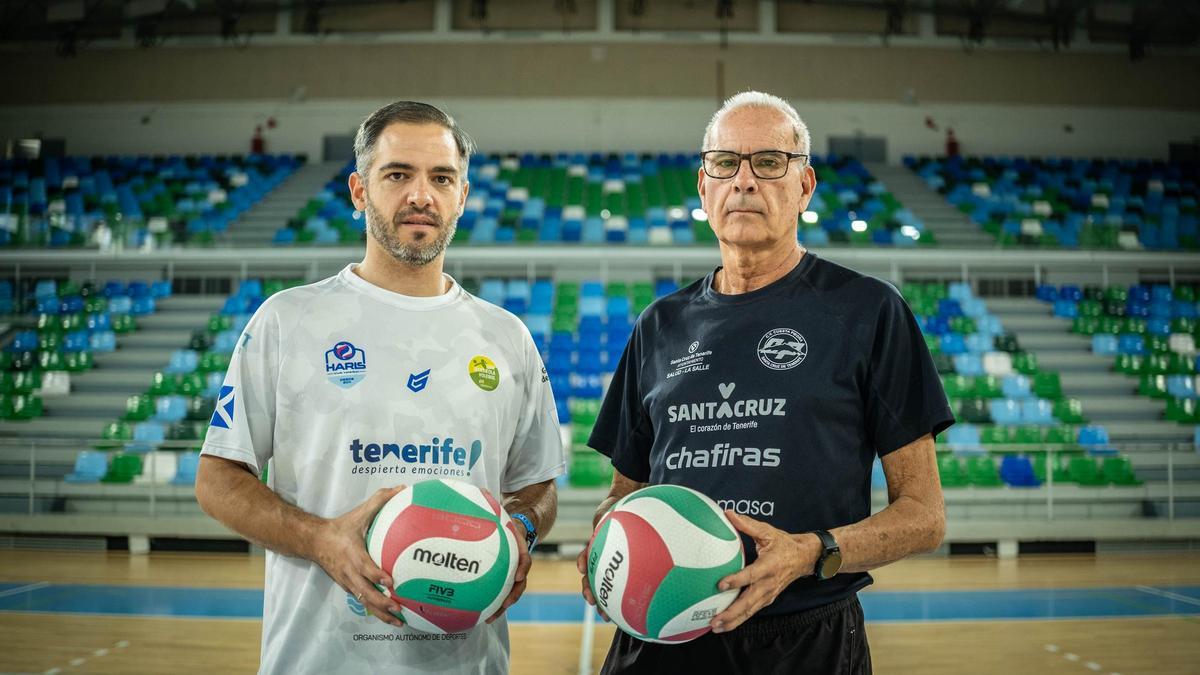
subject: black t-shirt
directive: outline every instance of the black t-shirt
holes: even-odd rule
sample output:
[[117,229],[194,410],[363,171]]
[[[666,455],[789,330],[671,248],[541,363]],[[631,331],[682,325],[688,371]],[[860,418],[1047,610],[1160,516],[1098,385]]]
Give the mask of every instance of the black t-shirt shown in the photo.
[[[633,481],[686,485],[712,497],[719,505],[793,533],[844,526],[869,517],[872,460],[952,425],[954,418],[916,320],[900,295],[887,283],[806,253],[792,272],[766,287],[741,295],[721,295],[712,289],[713,274],[655,302],[640,317],[619,363],[588,444],[611,458],[615,468]],[[767,615],[791,613],[837,601],[872,583],[867,573],[845,573],[823,582],[807,576],[796,581],[760,614]],[[744,536],[748,564],[756,558],[754,543]]]

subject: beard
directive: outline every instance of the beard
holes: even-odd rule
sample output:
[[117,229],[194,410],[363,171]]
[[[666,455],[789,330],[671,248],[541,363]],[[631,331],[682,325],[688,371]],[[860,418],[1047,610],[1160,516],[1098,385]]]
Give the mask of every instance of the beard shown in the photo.
[[[407,265],[420,267],[430,263],[445,251],[456,230],[457,216],[446,222],[436,212],[410,208],[403,209],[395,213],[388,228],[387,221],[366,196],[366,222],[368,234],[389,254],[399,262]],[[404,221],[415,214],[432,220],[436,227],[436,232],[432,234],[421,231],[414,232],[414,240],[410,242],[401,241],[398,235]]]

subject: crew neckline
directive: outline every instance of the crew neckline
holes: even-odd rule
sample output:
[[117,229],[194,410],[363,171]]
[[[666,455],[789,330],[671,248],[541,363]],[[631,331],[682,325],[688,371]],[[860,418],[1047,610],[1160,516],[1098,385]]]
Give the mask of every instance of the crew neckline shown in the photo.
[[810,250],[806,249],[801,259],[787,274],[773,282],[761,288],[749,292],[737,294],[722,294],[714,289],[715,274],[724,268],[719,265],[705,277],[703,298],[714,303],[730,305],[750,302],[773,295],[781,289],[804,277],[815,263],[817,256]]
[[351,287],[379,301],[404,309],[416,311],[425,311],[437,309],[447,306],[461,299],[463,292],[462,288],[448,273],[442,272],[442,278],[450,283],[446,292],[436,296],[410,296],[388,290],[371,283],[360,276],[355,271],[358,263],[349,263],[338,275],[339,279]]

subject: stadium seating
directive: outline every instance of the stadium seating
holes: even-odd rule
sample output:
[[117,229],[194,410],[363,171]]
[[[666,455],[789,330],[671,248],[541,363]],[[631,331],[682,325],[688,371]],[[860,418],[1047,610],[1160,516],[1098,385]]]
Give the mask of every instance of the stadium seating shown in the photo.
[[280,155],[157,157],[47,157],[40,160],[0,159],[0,203],[7,206],[1,218],[14,221],[0,228],[0,247],[15,246],[61,247],[119,245],[137,249],[150,241],[158,245],[183,244],[210,245],[231,223],[289,176],[303,161],[297,157]]
[[[472,158],[469,174],[471,189],[456,235],[456,242],[478,244],[545,243],[681,245],[716,241],[694,189],[700,158],[685,154],[532,154],[482,155]],[[799,224],[798,238],[809,245],[926,246],[935,244],[934,235],[856,160],[832,155],[811,159],[819,180],[817,190]],[[347,177],[354,167],[349,163],[274,236],[276,246],[356,244],[364,238],[365,222],[350,203]]]
[[1197,197],[1200,193],[1194,166],[1158,161],[1083,159],[986,157],[968,158],[938,158],[906,156],[903,162],[923,179],[930,188],[944,194],[947,200],[1003,245],[1140,250],[1200,250],[1197,215]]
[[1200,340],[1200,308],[1196,301],[1197,289],[1187,285],[1156,285],[1089,287],[1041,285],[1036,296],[1044,302],[1053,303],[1055,316],[1072,317],[1071,332],[1091,336],[1093,353],[1112,357],[1114,371],[1137,379],[1137,390],[1141,395],[1166,401],[1165,418],[1183,424],[1194,424],[1200,421],[1196,411],[1197,392],[1200,387],[1200,359],[1197,355],[1197,345]]

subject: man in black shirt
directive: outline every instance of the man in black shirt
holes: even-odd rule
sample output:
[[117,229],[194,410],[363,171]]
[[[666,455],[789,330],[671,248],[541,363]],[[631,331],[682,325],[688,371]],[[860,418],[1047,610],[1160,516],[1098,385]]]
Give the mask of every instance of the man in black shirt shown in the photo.
[[[808,161],[810,135],[796,111],[780,98],[751,91],[731,98],[714,116],[705,134],[697,189],[719,243],[723,265],[703,279],[652,304],[639,319],[614,374],[589,444],[611,458],[615,471],[610,494],[597,509],[597,520],[621,497],[647,484],[672,483],[694,488],[716,500],[745,539],[748,567],[722,580],[721,588],[741,588],[738,600],[711,621],[712,632],[684,645],[649,644],[618,631],[605,663],[605,673],[717,672],[728,673],[869,673],[872,667],[856,592],[872,582],[866,571],[939,546],[946,526],[932,438],[955,421],[914,316],[893,286],[814,256],[797,244],[797,223],[815,191],[816,176]],[[871,469],[875,455],[881,456],[891,504],[876,515],[870,515]],[[582,593],[594,605],[585,578]]]

